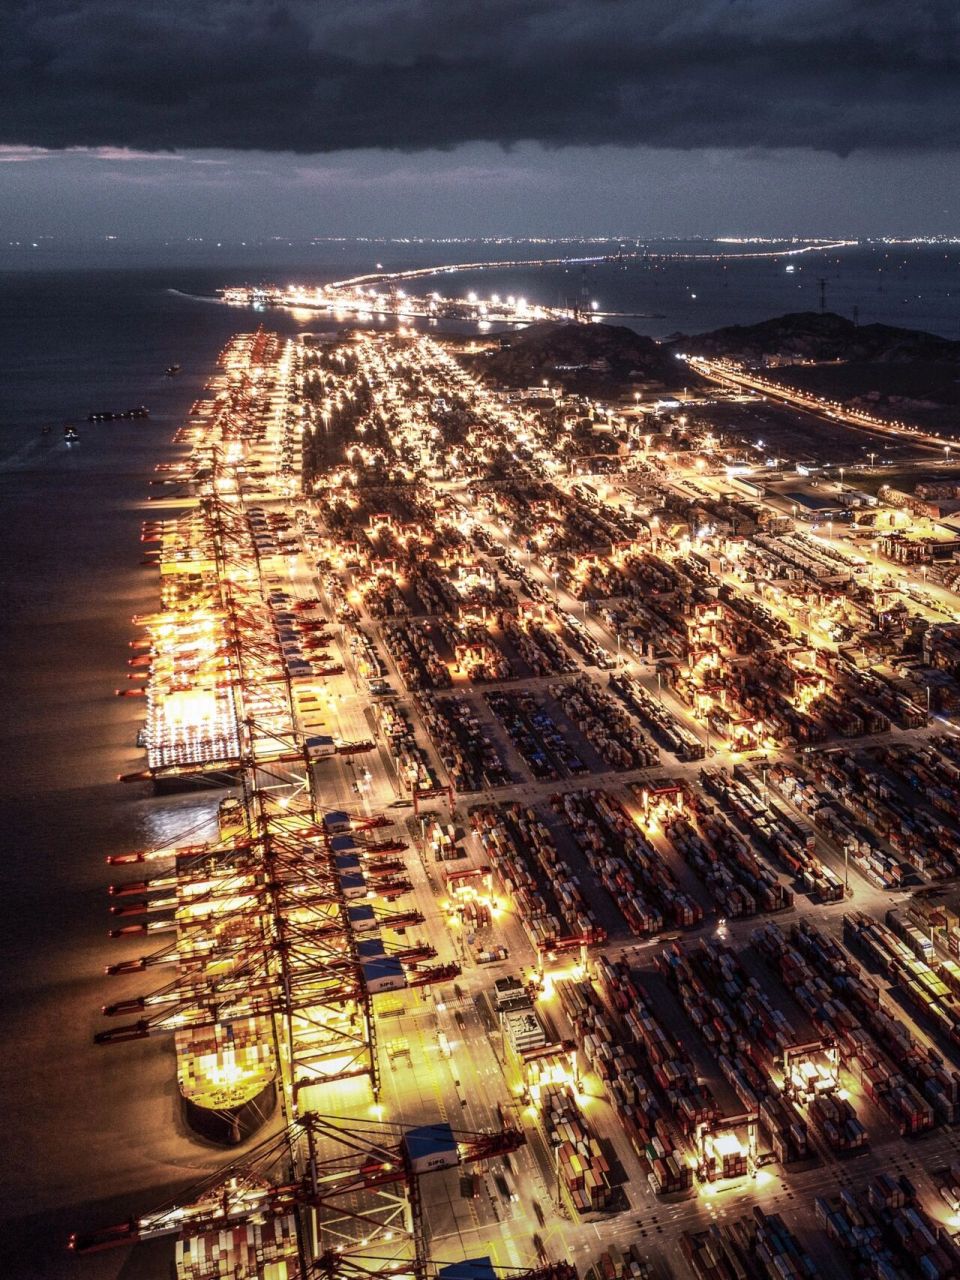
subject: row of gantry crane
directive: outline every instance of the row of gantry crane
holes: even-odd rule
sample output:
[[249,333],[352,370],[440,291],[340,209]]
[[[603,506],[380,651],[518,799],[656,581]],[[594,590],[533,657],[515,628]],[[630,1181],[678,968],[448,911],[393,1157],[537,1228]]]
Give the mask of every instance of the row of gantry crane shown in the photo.
[[[227,622],[229,688],[236,719],[236,758],[177,765],[175,780],[164,766],[153,780],[159,785],[227,781],[237,789],[221,806],[218,838],[191,842],[191,831],[162,847],[107,859],[112,864],[141,864],[157,872],[111,886],[116,936],[160,936],[157,950],[107,967],[116,976],[167,966],[175,975],[158,989],[104,1006],[106,1016],[138,1016],[95,1037],[103,1045],[170,1032],[177,1038],[182,1093],[202,1062],[216,1078],[193,1097],[227,1120],[225,1141],[242,1141],[249,1135],[239,1124],[244,1092],[236,1045],[259,1035],[267,1061],[273,1054],[283,1121],[275,1133],[169,1204],[104,1230],[73,1234],[69,1248],[81,1254],[172,1236],[180,1280],[254,1276],[280,1280],[348,1275],[365,1280],[423,1280],[435,1273],[445,1280],[492,1280],[498,1273],[539,1280],[576,1280],[571,1264],[546,1262],[531,1271],[496,1267],[487,1256],[442,1265],[429,1259],[420,1178],[467,1164],[506,1157],[525,1143],[523,1131],[505,1123],[491,1132],[456,1131],[445,1123],[412,1125],[321,1113],[325,1085],[366,1076],[379,1115],[380,1075],[373,1001],[377,994],[452,980],[460,973],[456,964],[438,964],[431,944],[408,944],[402,934],[425,921],[421,912],[396,902],[412,889],[391,820],[381,815],[353,815],[324,806],[326,761],[317,763],[295,721],[292,678],[274,658],[269,634],[257,625],[271,589],[244,524],[242,451],[229,447],[235,421],[211,416],[202,447],[212,464],[201,471],[185,463],[197,503],[184,517],[184,540],[195,542]],[[258,722],[256,708],[279,702],[290,710],[287,723]],[[373,747],[339,743],[339,755]]]

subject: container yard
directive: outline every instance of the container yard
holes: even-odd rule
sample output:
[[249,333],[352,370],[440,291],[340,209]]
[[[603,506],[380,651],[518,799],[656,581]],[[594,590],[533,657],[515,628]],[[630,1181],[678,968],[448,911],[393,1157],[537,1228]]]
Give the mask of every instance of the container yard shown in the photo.
[[[166,815],[161,842],[110,859],[108,985],[96,1042],[122,1059],[127,1041],[166,1037],[179,1118],[216,1169],[192,1191],[121,1226],[78,1223],[77,1253],[167,1236],[179,1280],[392,1274],[611,1280],[959,1276],[960,1163],[953,1132],[960,1105],[960,906],[956,899],[960,746],[946,708],[960,706],[960,664],[950,623],[919,627],[924,591],[900,592],[859,544],[802,528],[775,499],[730,485],[744,452],[690,412],[641,433],[639,409],[545,386],[525,398],[487,381],[461,340],[399,328],[288,337],[261,331],[236,337],[178,435],[182,458],[159,473],[141,550],[157,608],[135,619],[124,695],[143,698],[142,767],[122,779]],[[177,817],[183,790],[206,797],[217,818],[200,833]]]
[[700,1233],[685,1233],[682,1242],[683,1255],[688,1259],[695,1275],[707,1280],[719,1277],[728,1280],[759,1274],[773,1280],[794,1280],[797,1276],[813,1280],[819,1273],[816,1263],[786,1226],[779,1214],[767,1215],[757,1207],[751,1217],[740,1219],[723,1228],[715,1227]]
[[540,1090],[538,1106],[541,1121],[547,1140],[555,1155],[558,1181],[562,1197],[567,1199],[575,1212],[580,1215],[607,1209],[614,1193],[609,1181],[609,1162],[604,1156],[592,1129],[582,1114],[570,1085],[549,1085]]

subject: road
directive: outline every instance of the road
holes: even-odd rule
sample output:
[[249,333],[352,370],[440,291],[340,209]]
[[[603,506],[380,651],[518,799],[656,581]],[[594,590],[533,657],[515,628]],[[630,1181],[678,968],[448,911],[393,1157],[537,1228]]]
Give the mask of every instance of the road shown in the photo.
[[689,364],[698,374],[719,385],[753,392],[784,403],[794,408],[832,422],[838,422],[860,431],[874,435],[907,440],[914,444],[927,445],[940,451],[956,444],[956,440],[904,424],[892,423],[873,417],[865,412],[846,408],[837,402],[828,406],[819,398],[765,378],[727,362],[691,356],[687,358]]

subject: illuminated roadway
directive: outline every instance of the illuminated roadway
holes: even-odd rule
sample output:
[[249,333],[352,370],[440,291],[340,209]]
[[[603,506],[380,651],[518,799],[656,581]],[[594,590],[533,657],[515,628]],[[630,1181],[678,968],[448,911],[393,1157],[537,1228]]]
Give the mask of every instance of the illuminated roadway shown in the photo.
[[854,410],[846,409],[834,401],[828,407],[813,396],[765,379],[724,361],[712,360],[696,356],[687,356],[686,361],[695,372],[720,385],[753,391],[768,398],[779,401],[833,423],[840,423],[868,433],[894,437],[942,449],[951,447],[955,442],[934,433],[923,432],[919,428],[887,422]]
[[671,260],[711,260],[789,257],[850,247],[855,241],[814,241],[799,245],[786,241],[781,249],[748,249],[717,254],[680,252],[667,254],[638,250],[560,257],[507,259],[441,264],[397,270],[378,269],[309,289],[291,284],[286,290],[220,290],[223,294],[247,293],[246,302],[252,305],[255,293],[275,307],[353,313],[364,319],[374,314],[423,319],[435,318],[439,308],[467,309],[468,318],[476,319],[483,329],[494,323],[528,324],[540,320],[567,321],[581,319],[641,318],[650,314],[608,310],[593,301],[583,317],[575,308],[546,306],[539,304],[502,306],[499,299],[481,300],[472,295],[465,299],[443,298],[435,294],[429,299],[419,297],[377,298],[374,302],[362,289],[385,284],[394,289],[398,283],[447,275],[481,272],[485,270],[538,269],[553,266],[585,266],[610,261],[620,262],[662,257]]
[[774,250],[750,250],[717,254],[674,253],[658,254],[643,250],[612,254],[534,259],[512,259],[436,265],[398,271],[379,270],[335,282],[331,287],[342,288],[385,281],[406,280],[429,277],[441,274],[500,269],[576,265],[623,259],[662,257],[696,260],[720,258],[755,258],[796,256],[805,253],[826,251],[853,246],[855,241],[841,240],[837,241],[819,241],[801,246],[791,246]]

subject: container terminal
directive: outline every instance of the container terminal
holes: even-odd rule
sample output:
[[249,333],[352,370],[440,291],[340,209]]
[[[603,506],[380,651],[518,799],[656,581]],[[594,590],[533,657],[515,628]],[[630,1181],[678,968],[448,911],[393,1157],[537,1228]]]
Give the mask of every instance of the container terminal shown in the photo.
[[79,1224],[70,1245],[79,1255],[165,1236],[180,1280],[325,1276],[477,1278],[960,1276],[960,927],[955,888],[959,867],[960,582],[947,525],[916,525],[883,485],[865,498],[852,479],[766,458],[711,417],[718,395],[750,402],[743,389],[600,401],[547,384],[518,394],[485,377],[461,339],[400,327],[283,337],[262,329],[235,337],[180,432],[181,459],[157,471],[142,537],[144,569],[158,578],[157,612],[135,618],[125,695],[143,697],[143,768],[121,780],[165,794],[208,787],[219,800],[216,831],[184,829],[161,845],[111,857],[110,931],[124,948],[107,975],[143,975],[143,994],[106,1002],[98,1043],[120,1056],[128,1039],[169,1038],[184,1122],[200,1143],[224,1148],[221,1169],[176,1200],[119,1225]]

